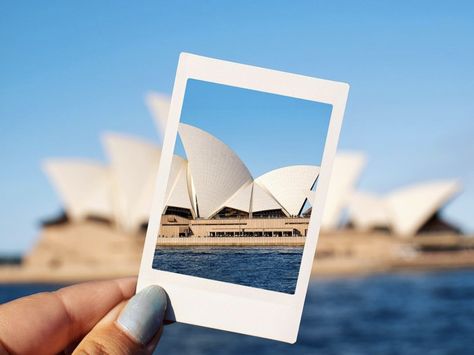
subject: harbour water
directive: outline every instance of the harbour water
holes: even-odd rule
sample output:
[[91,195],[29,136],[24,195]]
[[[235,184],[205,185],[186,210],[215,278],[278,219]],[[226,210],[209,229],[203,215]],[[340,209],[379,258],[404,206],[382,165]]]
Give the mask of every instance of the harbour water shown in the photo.
[[[474,270],[437,273],[419,273],[386,275],[361,278],[311,281],[306,301],[298,340],[296,344],[292,345],[178,323],[166,326],[156,354],[225,354],[234,355],[247,354],[251,355],[334,354],[378,354],[382,355],[401,354],[472,354],[474,347]],[[31,293],[56,289],[57,285],[0,285],[0,301],[5,302]],[[253,315],[249,313],[248,319],[251,323]]]
[[155,269],[231,283],[281,292],[293,294],[296,286],[301,260],[303,248],[299,247],[181,247],[177,248],[169,247],[156,248],[153,265]]

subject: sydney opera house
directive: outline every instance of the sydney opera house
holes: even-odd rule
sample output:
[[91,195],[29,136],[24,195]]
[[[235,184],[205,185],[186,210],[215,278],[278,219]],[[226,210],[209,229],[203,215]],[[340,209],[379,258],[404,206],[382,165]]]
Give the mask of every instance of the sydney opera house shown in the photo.
[[[319,173],[319,166],[301,165],[281,167],[255,178],[236,153],[223,142],[209,133],[191,125],[180,124],[179,134],[186,156],[173,156],[160,232],[161,237],[301,237],[306,235],[312,200]],[[71,222],[93,219],[104,221],[114,228],[129,232],[137,232],[147,224],[151,207],[156,172],[160,157],[160,145],[123,134],[105,134],[102,140],[108,160],[108,164],[78,159],[52,159],[45,162],[44,169],[62,202],[67,220]],[[322,229],[328,231],[345,227],[361,231],[382,230],[401,236],[410,236],[432,232],[458,231],[440,218],[439,211],[460,192],[460,184],[454,180],[427,182],[401,188],[382,196],[360,191],[356,187],[365,164],[365,155],[355,152],[338,153],[335,161],[324,214],[322,218]],[[168,102],[165,97],[153,94],[148,97],[148,103],[157,123],[159,134],[166,122]]]
[[[173,156],[160,235],[164,237],[273,236],[305,236],[309,218],[303,216],[303,210],[319,175],[319,166],[296,165],[276,169],[254,179],[246,166],[228,146],[207,132],[187,124],[180,124],[179,133],[186,155],[186,159],[177,155]],[[147,223],[153,192],[154,173],[160,158],[160,148],[136,139],[117,135],[106,135],[104,141],[111,163],[109,168],[90,163],[67,161],[50,161],[46,163],[46,170],[57,187],[66,207],[67,215],[74,219],[93,217],[109,221],[126,230],[136,230]]]

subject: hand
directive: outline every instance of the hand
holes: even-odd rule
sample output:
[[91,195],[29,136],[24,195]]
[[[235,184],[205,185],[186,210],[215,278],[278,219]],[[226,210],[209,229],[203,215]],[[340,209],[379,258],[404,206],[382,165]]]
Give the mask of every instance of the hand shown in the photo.
[[167,302],[164,290],[157,286],[150,286],[133,296],[136,285],[136,278],[129,278],[107,281],[91,282],[67,287],[54,292],[41,293],[18,299],[0,306],[0,354],[50,354],[64,352],[78,354],[151,354],[155,348],[162,332],[162,325]]

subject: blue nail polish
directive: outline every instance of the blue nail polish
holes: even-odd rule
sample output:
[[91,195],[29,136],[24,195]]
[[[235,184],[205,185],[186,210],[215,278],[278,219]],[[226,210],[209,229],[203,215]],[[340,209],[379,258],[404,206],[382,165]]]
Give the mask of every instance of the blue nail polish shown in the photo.
[[166,309],[167,303],[167,297],[165,292],[161,287],[152,285],[144,289],[131,298],[120,315],[117,321],[118,325],[123,329],[134,339],[145,346],[153,337],[161,327]]

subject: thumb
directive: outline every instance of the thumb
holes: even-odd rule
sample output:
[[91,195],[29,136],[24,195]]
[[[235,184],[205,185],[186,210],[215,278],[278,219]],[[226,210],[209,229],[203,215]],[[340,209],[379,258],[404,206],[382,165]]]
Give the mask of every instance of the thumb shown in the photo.
[[167,302],[166,292],[160,286],[149,286],[131,298],[128,302],[124,302],[118,305],[103,318],[80,343],[72,354],[151,354],[155,348],[161,335],[164,315],[166,310]]

